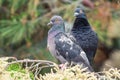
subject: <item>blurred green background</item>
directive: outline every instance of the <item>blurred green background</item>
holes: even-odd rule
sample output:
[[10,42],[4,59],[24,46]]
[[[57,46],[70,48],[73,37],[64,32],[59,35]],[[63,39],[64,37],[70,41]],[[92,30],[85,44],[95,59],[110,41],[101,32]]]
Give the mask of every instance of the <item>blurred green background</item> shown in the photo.
[[46,25],[49,21],[51,17],[52,16],[56,14],[62,16],[65,21],[66,29],[69,33],[69,31],[73,23],[75,18],[73,15],[74,9],[78,6],[80,6],[85,9],[86,14],[91,25],[98,35],[99,39],[99,43],[97,53],[95,57],[95,60],[96,64],[105,61],[113,51],[118,50],[120,49],[120,5],[119,0],[92,0],[93,5],[94,3],[94,8],[90,9],[82,4],[81,0],[0,0],[0,55],[1,57],[6,56],[13,56],[18,58],[19,59],[29,58],[32,59],[45,59],[57,62],[57,60],[52,57],[46,47],[47,43],[47,33],[49,29]]

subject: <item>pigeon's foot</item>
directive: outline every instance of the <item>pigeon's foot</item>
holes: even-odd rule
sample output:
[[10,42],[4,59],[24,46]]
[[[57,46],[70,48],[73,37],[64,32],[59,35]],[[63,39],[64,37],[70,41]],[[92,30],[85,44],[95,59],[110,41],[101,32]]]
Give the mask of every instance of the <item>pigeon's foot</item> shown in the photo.
[[67,64],[66,63],[64,64],[60,64],[59,67],[61,70],[65,70],[67,68]]

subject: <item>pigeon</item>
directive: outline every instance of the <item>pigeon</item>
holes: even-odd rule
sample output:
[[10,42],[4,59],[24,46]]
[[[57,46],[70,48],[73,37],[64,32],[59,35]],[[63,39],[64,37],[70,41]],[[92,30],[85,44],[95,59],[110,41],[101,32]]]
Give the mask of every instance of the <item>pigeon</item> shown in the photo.
[[94,57],[96,53],[98,42],[98,38],[97,34],[93,31],[87,19],[87,17],[83,9],[79,8],[76,8],[75,11],[74,15],[76,16],[73,26],[71,29],[70,33],[75,39],[78,45],[81,46],[81,47],[86,54],[91,66],[93,66],[94,62]]
[[76,44],[75,40],[65,33],[65,27],[64,22],[61,16],[56,15],[54,16],[53,16],[48,24],[49,25],[51,25],[51,27],[49,31],[48,32],[47,46],[50,52],[53,56],[54,57],[63,64],[67,63],[66,62],[70,64],[76,64],[74,65],[79,64],[80,66],[80,64],[84,67],[82,68],[86,68],[87,66],[88,70],[89,71],[93,71],[92,67],[91,67],[85,52],[84,52],[80,46]]

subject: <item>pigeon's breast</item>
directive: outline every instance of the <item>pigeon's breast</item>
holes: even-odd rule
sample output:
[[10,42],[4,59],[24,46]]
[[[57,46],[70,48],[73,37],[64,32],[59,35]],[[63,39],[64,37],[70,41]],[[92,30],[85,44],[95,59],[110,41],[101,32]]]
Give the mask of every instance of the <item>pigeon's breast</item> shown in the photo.
[[51,33],[48,33],[48,40],[47,38],[48,42],[47,40],[47,46],[50,52],[50,54],[51,52],[53,56],[56,56],[55,44],[54,39],[55,41],[55,35],[56,35],[60,32],[57,31],[55,31]]

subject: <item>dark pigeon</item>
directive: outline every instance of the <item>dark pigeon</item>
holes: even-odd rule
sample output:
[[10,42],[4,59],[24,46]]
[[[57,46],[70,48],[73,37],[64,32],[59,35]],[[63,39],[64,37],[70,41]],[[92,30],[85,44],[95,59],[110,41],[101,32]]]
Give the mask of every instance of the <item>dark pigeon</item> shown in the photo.
[[79,45],[77,45],[75,41],[68,36],[65,32],[65,28],[63,19],[59,16],[53,16],[50,21],[49,25],[53,25],[52,26],[48,33],[48,44],[47,42],[48,48],[49,50],[52,55],[62,63],[63,63],[63,64],[67,62],[71,64],[71,63],[74,64],[82,64],[84,68],[87,67],[88,67],[88,71],[93,71],[90,65],[86,55],[85,53]]
[[76,18],[74,22],[73,26],[71,30],[71,33],[70,33],[75,39],[78,45],[81,46],[81,47],[86,54],[89,61],[92,66],[93,64],[94,61],[93,61],[96,51],[98,43],[98,39],[97,35],[92,29],[90,25],[84,12],[85,11],[80,8],[77,8],[75,11],[74,16],[75,14]]

